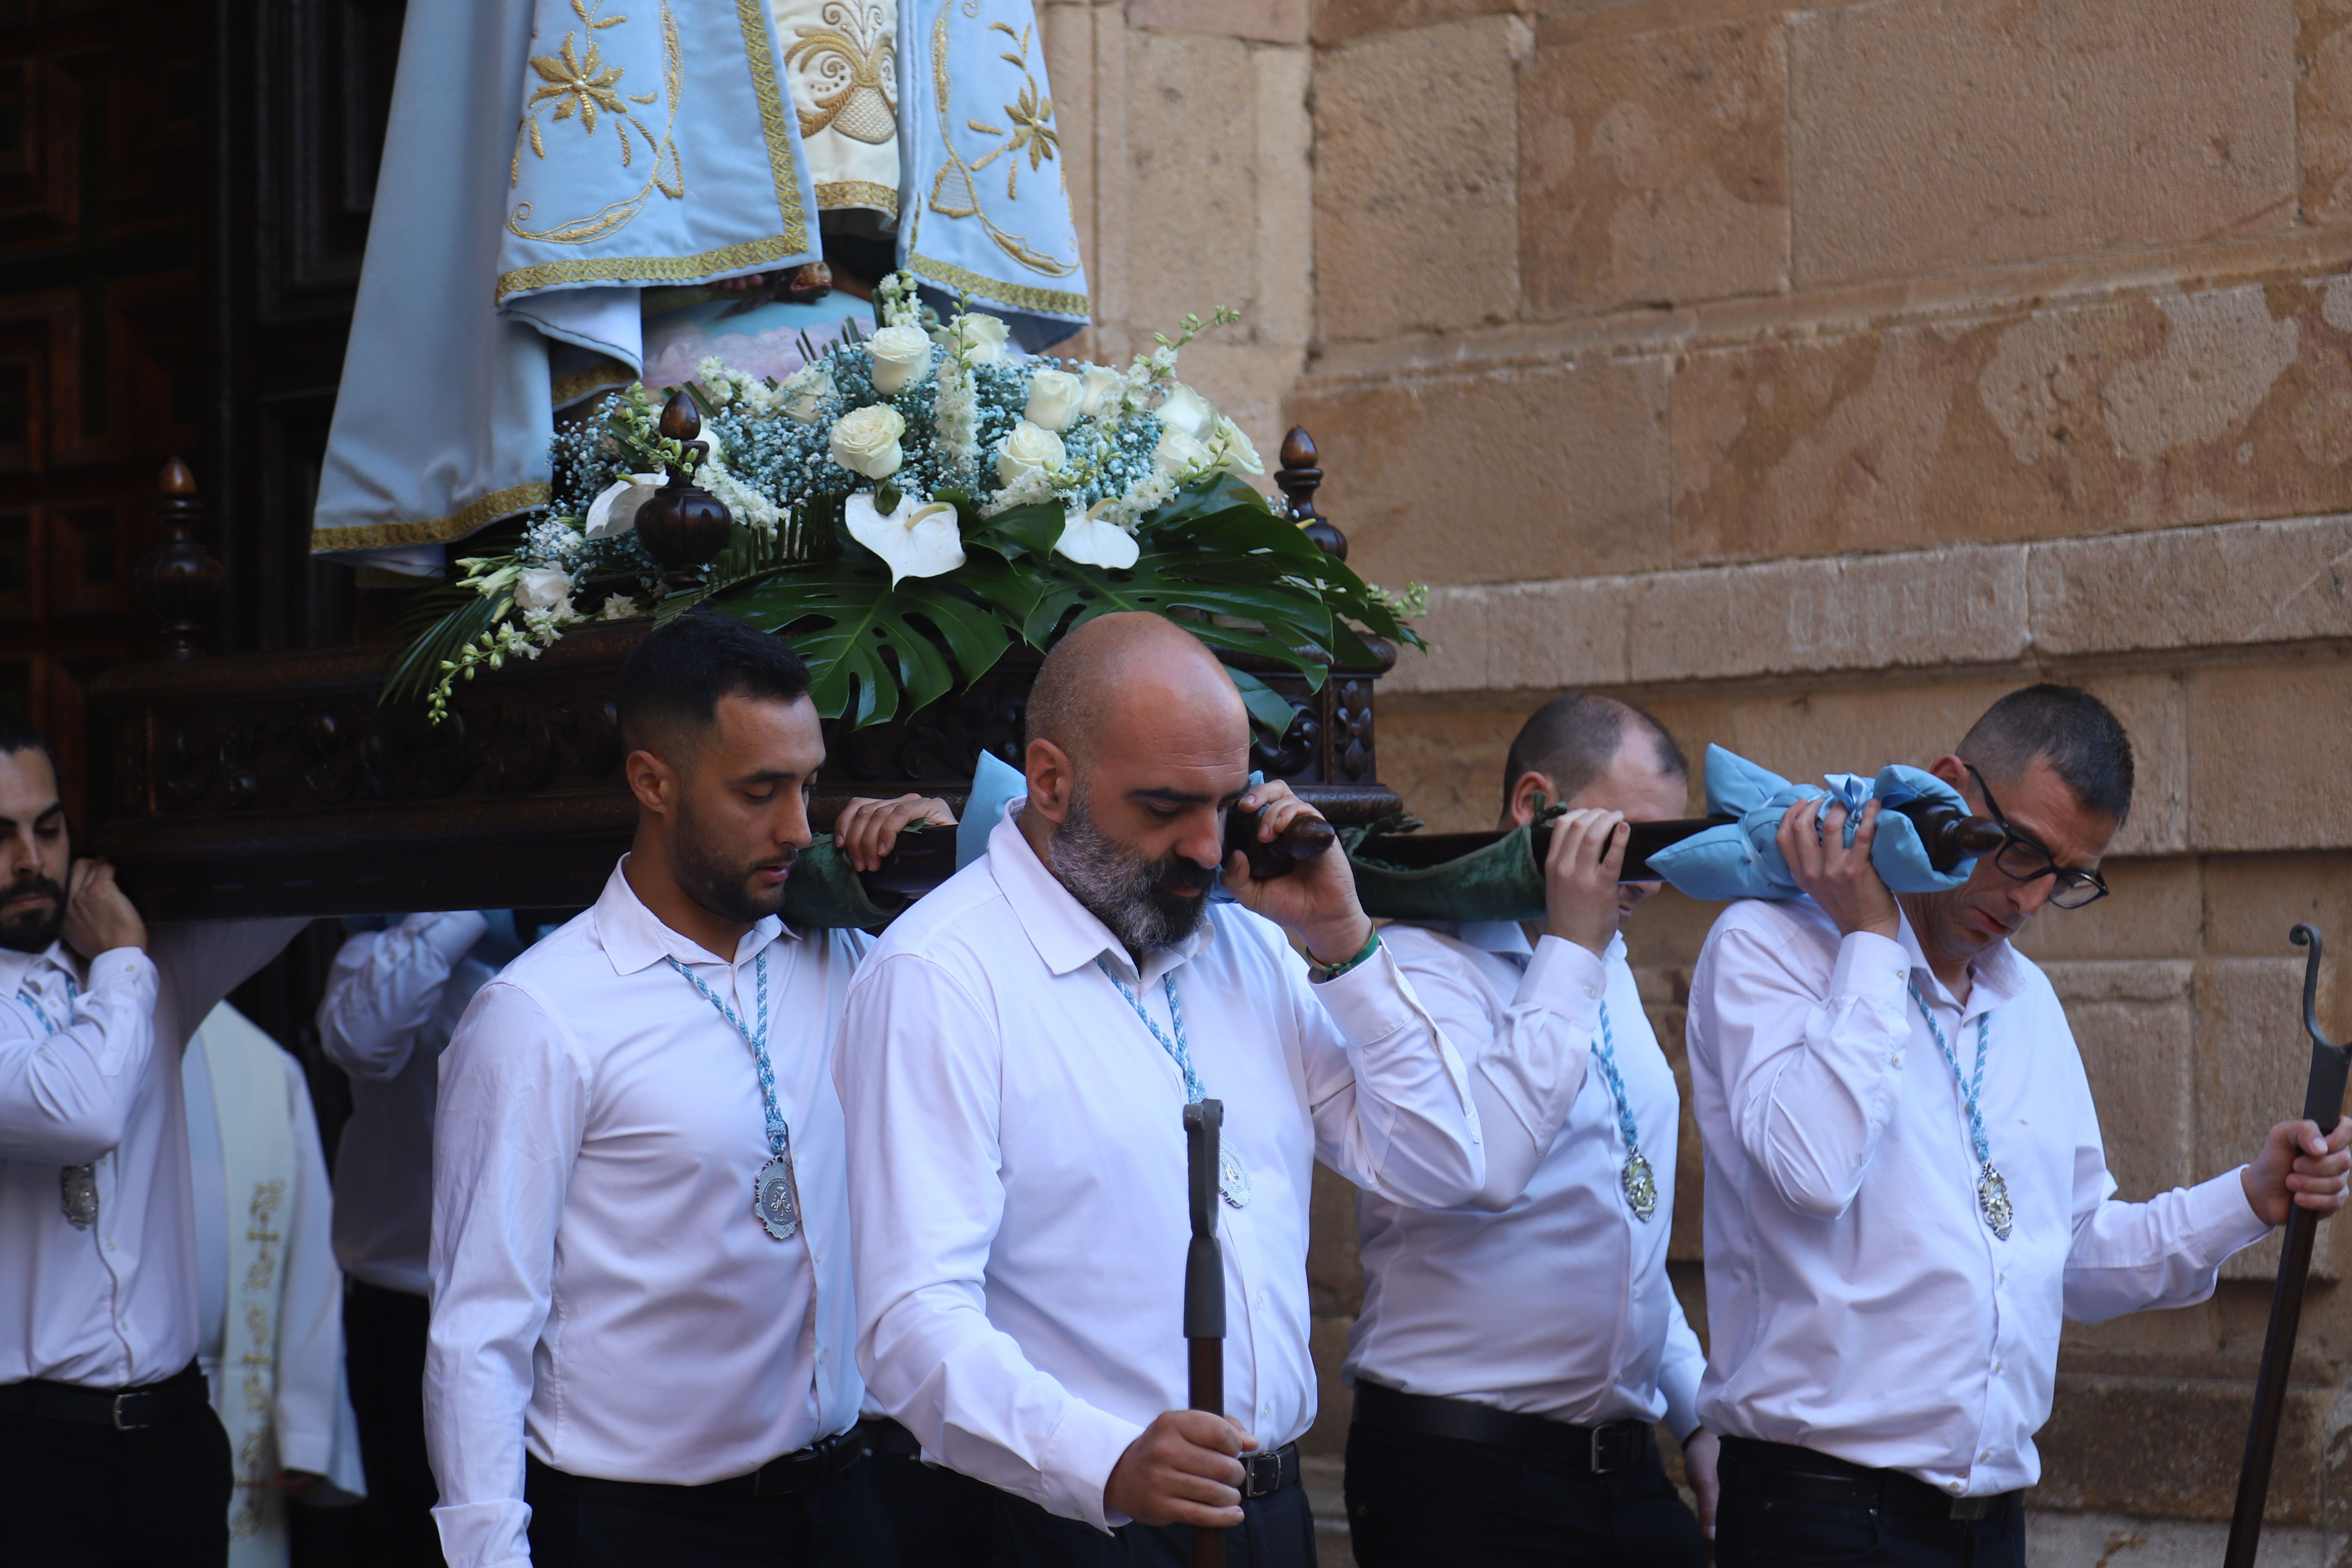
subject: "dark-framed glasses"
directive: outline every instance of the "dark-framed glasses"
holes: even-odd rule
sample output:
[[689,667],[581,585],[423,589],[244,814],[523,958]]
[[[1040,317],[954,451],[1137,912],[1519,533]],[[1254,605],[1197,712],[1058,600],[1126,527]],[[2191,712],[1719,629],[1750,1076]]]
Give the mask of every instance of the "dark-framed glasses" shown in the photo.
[[2061,867],[2043,846],[2020,832],[2007,821],[1984,778],[1974,765],[1963,763],[1982,795],[1990,815],[2005,837],[1993,857],[1995,868],[2014,881],[2028,883],[2047,876],[2055,879],[2050,904],[2063,910],[2077,910],[2109,895],[2110,889],[2097,873]]

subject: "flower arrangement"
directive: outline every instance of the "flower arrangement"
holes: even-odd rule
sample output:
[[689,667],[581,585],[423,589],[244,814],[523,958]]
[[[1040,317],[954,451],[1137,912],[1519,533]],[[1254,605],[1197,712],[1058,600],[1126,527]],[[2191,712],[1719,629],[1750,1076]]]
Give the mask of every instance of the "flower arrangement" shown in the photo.
[[[686,390],[703,415],[700,443],[664,437],[657,409],[641,384],[606,399],[602,420],[556,437],[554,502],[492,552],[460,560],[457,579],[417,592],[399,625],[410,639],[393,665],[386,695],[422,692],[437,721],[457,681],[540,652],[583,622],[677,614],[702,601],[767,630],[789,634],[810,666],[819,711],[865,725],[932,700],[982,676],[1016,640],[1042,649],[1079,622],[1118,609],[1148,609],[1182,619],[1211,646],[1284,661],[1318,685],[1328,666],[1375,663],[1363,632],[1420,646],[1405,617],[1419,603],[1370,587],[1244,481],[1264,467],[1244,432],[1176,376],[1181,350],[1204,328],[1195,317],[1123,370],[1012,352],[1003,321],[961,309],[943,321],[894,276],[877,292],[880,328],[817,351],[803,343],[805,367],[777,384],[706,359]],[[635,530],[636,512],[676,475],[722,501],[735,521],[726,547],[690,590],[671,591]],[[1237,671],[1255,716],[1277,731],[1290,721],[1288,703]]]

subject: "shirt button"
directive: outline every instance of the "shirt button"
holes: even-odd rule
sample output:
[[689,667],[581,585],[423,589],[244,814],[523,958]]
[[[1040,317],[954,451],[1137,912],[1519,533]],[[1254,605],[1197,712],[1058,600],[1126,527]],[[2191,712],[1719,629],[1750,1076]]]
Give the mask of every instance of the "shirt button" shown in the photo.
[[1963,1483],[1956,1479],[1948,1483],[1949,1490],[1956,1495],[1959,1494],[1963,1489]]
[[117,1244],[113,1240],[109,1240],[106,1244],[106,1250],[111,1253],[118,1251]]
[[813,1261],[816,1264],[822,1266],[824,1260],[824,1255],[821,1249],[812,1249]]
[[1989,1449],[1980,1452],[1978,1457],[1979,1463],[1989,1463],[1992,1457]]
[[820,1365],[829,1364],[829,1349],[821,1349],[817,1352],[816,1360]]
[[1991,1363],[1990,1369],[1992,1373],[1999,1373],[2002,1369],[2002,1363],[1999,1360],[1994,1360]]

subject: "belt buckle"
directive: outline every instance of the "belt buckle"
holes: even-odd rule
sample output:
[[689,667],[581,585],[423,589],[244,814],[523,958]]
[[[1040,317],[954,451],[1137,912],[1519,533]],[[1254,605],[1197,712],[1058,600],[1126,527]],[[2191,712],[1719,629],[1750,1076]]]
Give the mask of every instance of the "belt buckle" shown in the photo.
[[1590,1428],[1589,1466],[1591,1473],[1597,1475],[1605,1475],[1622,1466],[1604,1466],[1602,1452],[1604,1435],[1611,1429],[1604,1426],[1596,1426]]
[[1262,1498],[1280,1489],[1282,1478],[1282,1464],[1279,1453],[1258,1452],[1242,1456],[1245,1472],[1243,1496],[1248,1499]]
[[1992,1516],[2000,1500],[1999,1497],[1978,1496],[1954,1499],[1950,1504],[1949,1518],[1955,1521],[1976,1522]]
[[138,1390],[120,1393],[113,1396],[110,1406],[110,1420],[114,1430],[125,1432],[144,1429],[155,1424],[151,1420],[126,1421],[125,1416],[126,1401],[153,1397],[151,1391]]

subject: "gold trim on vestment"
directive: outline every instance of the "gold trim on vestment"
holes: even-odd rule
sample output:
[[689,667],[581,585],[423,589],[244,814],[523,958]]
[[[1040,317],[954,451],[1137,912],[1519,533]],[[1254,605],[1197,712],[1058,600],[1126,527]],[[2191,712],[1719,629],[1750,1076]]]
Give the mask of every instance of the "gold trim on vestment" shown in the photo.
[[898,192],[894,188],[876,182],[850,180],[817,184],[814,188],[818,205],[821,210],[846,207],[877,208],[895,216],[898,211]]
[[800,210],[797,198],[797,175],[791,151],[792,122],[787,120],[787,105],[779,91],[774,65],[766,42],[766,26],[769,16],[765,0],[737,0],[739,18],[775,182],[776,195],[783,225],[783,237],[793,243],[792,255],[807,249],[806,215]]
[[906,268],[939,285],[975,298],[987,299],[1026,311],[1090,318],[1090,303],[1087,296],[1001,281],[951,264],[911,253],[905,263]]
[[448,542],[466,536],[503,517],[550,502],[552,489],[547,481],[535,481],[491,493],[445,517],[426,521],[313,529],[310,544],[313,552],[360,550]]
[[553,380],[551,386],[551,406],[559,409],[599,391],[613,387],[625,386],[636,380],[638,376],[624,363],[611,358],[602,358],[588,366]]

